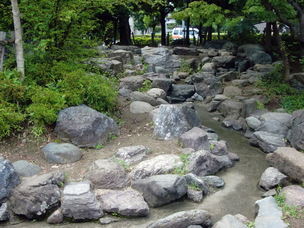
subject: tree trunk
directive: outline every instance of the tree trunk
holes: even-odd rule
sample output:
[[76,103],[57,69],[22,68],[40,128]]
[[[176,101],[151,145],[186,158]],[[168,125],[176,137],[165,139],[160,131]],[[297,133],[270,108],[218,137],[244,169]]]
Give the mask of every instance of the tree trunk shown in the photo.
[[266,51],[270,51],[271,49],[272,44],[271,43],[271,23],[269,22],[266,23],[265,34],[265,41]]
[[304,54],[304,14],[301,14],[299,21],[300,23],[300,36],[299,38],[301,50],[301,55],[303,58]]
[[161,31],[161,45],[165,46],[167,42],[166,41],[166,15],[167,15],[165,11],[165,7],[161,7],[160,15]]
[[280,51],[281,55],[281,58],[283,62],[283,79],[286,83],[287,82],[291,79],[290,74],[290,67],[287,54],[285,47],[282,42],[279,32],[276,22],[273,22],[272,25],[273,29],[273,33]]
[[202,27],[202,23],[200,23],[198,29],[199,27],[199,39],[198,37],[199,41],[199,45],[202,45],[203,43],[203,36]]
[[120,40],[120,44],[123,45],[130,45],[132,44],[131,39],[131,31],[129,23],[129,15],[127,14],[121,14],[119,18],[119,22]]
[[210,41],[212,40],[212,26],[209,26],[207,31],[208,33],[208,35],[207,40]]
[[187,45],[190,45],[190,34],[189,33],[190,29],[189,31],[190,25],[190,18],[187,18],[186,23],[186,34],[184,35],[187,35],[183,38],[185,38],[185,43],[183,44]]
[[[3,70],[3,66],[4,58],[5,47],[0,45],[0,72],[4,71]],[[3,40],[5,40],[6,36],[6,33],[4,32],[0,32],[0,41]]]
[[19,8],[18,5],[18,1],[16,0],[11,0],[13,17],[15,33],[15,43],[16,61],[18,70],[21,72],[22,76],[21,80],[24,80],[25,71],[24,62],[23,50],[22,33],[21,21]]

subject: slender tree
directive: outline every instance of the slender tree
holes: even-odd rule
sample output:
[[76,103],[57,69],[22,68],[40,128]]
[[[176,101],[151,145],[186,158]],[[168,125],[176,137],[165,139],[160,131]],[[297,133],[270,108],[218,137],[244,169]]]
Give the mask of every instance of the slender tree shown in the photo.
[[12,9],[14,25],[15,37],[15,45],[16,61],[18,70],[21,72],[22,76],[21,80],[24,80],[25,71],[24,62],[23,49],[22,32],[21,21],[19,8],[17,0],[11,0]]

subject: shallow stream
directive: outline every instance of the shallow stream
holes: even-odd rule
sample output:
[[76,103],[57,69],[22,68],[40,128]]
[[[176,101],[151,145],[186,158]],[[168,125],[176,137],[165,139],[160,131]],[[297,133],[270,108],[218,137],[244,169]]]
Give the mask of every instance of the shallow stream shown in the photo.
[[[265,154],[258,149],[250,146],[248,140],[240,133],[221,127],[220,122],[213,119],[217,114],[207,112],[205,107],[201,104],[197,104],[196,107],[197,112],[202,121],[202,124],[215,130],[220,139],[227,140],[229,151],[235,153],[240,157],[240,161],[236,163],[233,167],[225,170],[216,174],[224,179],[225,183],[224,187],[219,189],[205,198],[199,203],[195,203],[185,199],[170,204],[159,208],[151,208],[149,217],[144,218],[128,219],[106,225],[102,225],[95,223],[75,223],[56,225],[56,227],[76,228],[81,227],[91,228],[94,227],[117,228],[134,227],[134,228],[145,227],[153,221],[157,220],[179,211],[198,209],[203,209],[209,211],[213,215],[212,219],[215,223],[223,216],[227,214],[241,214],[253,221],[255,214],[255,201],[261,198],[262,191],[256,186],[261,176],[261,175],[268,166],[265,159]],[[54,225],[50,225],[43,222],[26,222],[9,227],[54,227]]]

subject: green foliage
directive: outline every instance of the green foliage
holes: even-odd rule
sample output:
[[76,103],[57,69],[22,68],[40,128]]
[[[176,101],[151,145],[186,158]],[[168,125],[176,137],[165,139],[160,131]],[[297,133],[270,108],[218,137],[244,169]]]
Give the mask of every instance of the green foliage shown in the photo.
[[83,70],[79,70],[67,74],[64,80],[60,81],[58,85],[61,91],[65,94],[65,98],[68,106],[73,106],[82,104],[86,104],[92,108],[98,111],[103,112],[114,112],[117,107],[117,90],[113,87],[115,86],[114,82],[105,77],[101,75],[95,74],[86,74]]
[[45,88],[38,86],[35,87],[32,87],[30,91],[29,92],[30,96],[30,100],[33,102],[26,108],[26,111],[29,115],[30,121],[31,121],[39,126],[47,124],[51,124],[55,122],[57,118],[57,113],[65,107],[66,107],[65,95],[57,91],[54,91],[48,88]]
[[184,163],[180,166],[175,168],[172,173],[178,175],[182,176],[187,174],[188,172],[187,168],[185,167],[189,164],[188,157],[191,155],[189,154],[182,154],[184,153],[180,154],[181,161]]
[[103,144],[99,144],[94,147],[96,149],[102,149],[104,147]]
[[282,101],[281,99],[282,107],[283,109],[290,113],[291,113],[297,110],[299,110],[304,109],[304,94],[299,92],[299,94],[291,95],[283,97]]
[[[140,36],[135,36],[133,41],[134,43],[134,45],[141,47],[148,46],[152,46],[152,40],[151,35],[144,35]],[[161,43],[161,38],[159,36],[155,36],[154,39],[154,45],[157,46]]]
[[129,170],[130,170],[130,167],[125,160],[121,159],[120,159],[113,157],[113,161],[124,168],[124,169]]
[[151,89],[152,82],[149,80],[145,80],[143,83],[141,88],[139,88],[139,91],[142,92],[146,92],[150,89]]
[[255,223],[253,222],[249,222],[247,225],[246,223],[247,227],[252,228],[256,227],[255,226]]
[[16,131],[21,130],[20,124],[25,120],[25,115],[19,112],[17,106],[9,103],[2,100],[1,102],[0,100],[0,138],[2,137],[9,136],[12,132]]
[[256,101],[257,109],[264,110],[265,108],[264,104],[258,100]]
[[299,207],[295,206],[291,206],[286,204],[286,197],[285,195],[281,193],[281,186],[278,186],[276,190],[277,193],[276,194],[274,197],[277,204],[282,208],[284,215],[283,219],[290,218],[288,217],[297,218],[301,218],[301,210]]
[[184,72],[189,73],[189,74],[194,73],[195,70],[191,67],[190,63],[186,61],[182,61],[182,63],[178,71],[180,72]]
[[199,183],[193,182],[190,184],[188,184],[188,188],[189,188],[196,191],[201,191],[201,189],[198,184]]

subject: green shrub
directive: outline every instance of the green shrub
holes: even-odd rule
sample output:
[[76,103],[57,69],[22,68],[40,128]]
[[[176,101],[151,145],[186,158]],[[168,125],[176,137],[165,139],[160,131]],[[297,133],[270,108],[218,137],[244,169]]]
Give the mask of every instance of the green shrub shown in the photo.
[[17,107],[12,104],[9,103],[4,101],[1,101],[0,104],[0,138],[3,137],[8,136],[13,132],[17,130],[20,130],[20,125],[25,119],[25,115],[19,112],[18,113]]
[[283,107],[287,112],[292,113],[294,111],[304,109],[304,95],[303,93],[301,94],[292,95],[284,97],[281,101],[282,105],[282,109]]
[[66,108],[66,103],[64,94],[60,93],[61,92],[51,90],[51,89],[38,86],[34,87],[33,87],[29,93],[30,99],[33,102],[26,108],[26,112],[28,113],[30,121],[31,121],[35,124],[41,125],[54,123],[56,121],[58,112],[64,108],[65,106]]
[[85,104],[98,111],[103,112],[114,112],[117,107],[117,97],[118,93],[116,88],[114,82],[105,77],[101,75],[95,74],[86,74],[83,70],[80,70],[69,73],[66,76],[58,85],[61,91],[65,94],[65,98],[68,106],[73,106],[83,104]]
[[[134,39],[134,44],[137,46],[141,47],[148,46],[152,46],[152,40],[151,35],[147,35],[143,36],[135,36]],[[157,36],[155,36],[154,39],[154,46],[158,46],[161,42],[161,38]]]

